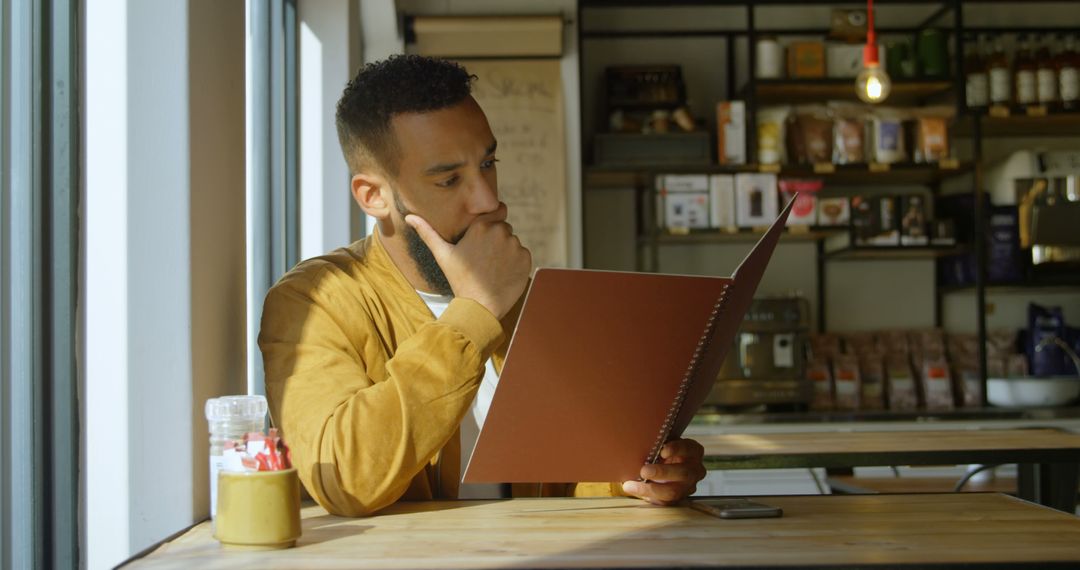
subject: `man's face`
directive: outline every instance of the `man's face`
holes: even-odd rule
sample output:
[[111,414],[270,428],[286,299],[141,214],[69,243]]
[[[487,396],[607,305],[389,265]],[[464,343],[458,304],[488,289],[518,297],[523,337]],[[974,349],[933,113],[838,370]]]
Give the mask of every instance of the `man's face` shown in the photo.
[[403,222],[408,212],[421,216],[448,242],[457,243],[477,216],[494,211],[499,207],[495,153],[496,142],[483,112],[475,101],[470,97],[457,105],[431,112],[402,114],[394,117],[391,126],[399,151],[398,173],[393,182],[395,208],[391,215],[395,229],[402,232],[408,245],[410,254],[424,277],[437,293],[450,294],[449,285],[429,250],[412,228]]

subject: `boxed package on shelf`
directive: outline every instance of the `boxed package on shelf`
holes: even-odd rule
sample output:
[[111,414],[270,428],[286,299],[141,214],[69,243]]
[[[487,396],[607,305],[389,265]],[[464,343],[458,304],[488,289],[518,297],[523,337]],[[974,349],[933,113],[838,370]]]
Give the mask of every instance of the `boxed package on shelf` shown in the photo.
[[800,41],[790,43],[787,48],[787,71],[790,78],[800,79],[807,78],[822,78],[826,75],[825,52],[824,43],[819,41]]
[[829,39],[843,41],[848,43],[865,42],[868,21],[866,9],[856,9],[834,8],[831,13]]
[[853,246],[882,247],[900,246],[900,237],[897,204],[897,196],[879,196],[875,197],[861,196],[852,196],[851,201],[851,221]]
[[[1030,258],[1021,247],[1019,233],[1019,214],[1017,206],[988,206],[984,237],[986,257],[986,275],[988,283],[1003,284],[1022,282],[1029,272]],[[953,244],[959,236],[964,243],[973,244],[975,227],[974,208],[974,196],[965,193],[941,197],[936,204],[937,211],[953,223]],[[938,261],[938,271],[940,284],[948,286],[969,286],[975,283],[976,260],[974,250],[964,253],[943,258]],[[938,227],[946,223],[942,220],[935,220],[932,224],[931,244],[951,245],[947,241],[943,242],[938,235]]]
[[805,375],[812,388],[810,408],[816,410],[829,410],[833,409],[834,391],[832,374],[828,363],[828,359],[824,357],[813,357],[807,362]]
[[866,162],[866,111],[864,107],[847,103],[830,103],[833,119],[833,162],[840,165],[849,164],[860,164]]
[[709,201],[709,179],[707,175],[681,175],[669,174],[657,176],[657,195],[662,204],[663,219],[661,224],[670,230],[704,229],[709,227],[710,216]]
[[736,222],[739,227],[757,227],[769,225],[778,215],[777,188],[777,178],[775,174],[761,173],[740,173],[735,176],[736,208]]
[[833,374],[835,390],[834,404],[836,409],[845,410],[855,410],[860,409],[861,395],[861,383],[859,363],[857,357],[850,355],[841,355],[833,358]]
[[924,358],[921,368],[921,379],[927,409],[934,410],[950,410],[954,408],[954,398],[952,381],[948,363],[942,354],[927,354]]
[[907,161],[907,155],[903,122],[906,116],[901,110],[887,108],[881,108],[876,110],[872,117],[872,141],[872,161],[883,164],[892,164]]
[[947,126],[947,117],[945,113],[935,110],[922,109],[916,112],[915,127],[915,140],[914,161],[918,163],[937,163],[949,157],[949,142]]
[[787,220],[786,226],[811,226],[817,222],[817,196],[823,185],[823,181],[819,179],[799,179],[781,178],[778,183],[780,191],[780,203],[786,205],[797,192],[798,196]]
[[[855,78],[863,67],[863,49],[865,44],[849,44],[829,43],[826,47],[826,66],[827,76],[831,78]],[[884,43],[878,46],[879,52],[879,62],[886,62]]]
[[784,46],[780,44],[776,37],[770,36],[760,36],[755,45],[755,76],[759,79],[779,79],[783,78]]
[[925,404],[928,409],[935,410],[948,410],[954,408],[954,391],[950,367],[945,355],[946,345],[944,334],[940,329],[911,330],[910,337],[910,344],[913,350],[912,356],[915,367],[918,372]]
[[896,410],[911,410],[919,408],[919,393],[911,365],[909,355],[906,351],[890,352],[886,360],[886,366],[887,396],[889,409]]
[[758,149],[757,157],[759,163],[764,165],[781,164],[786,161],[785,153],[786,141],[785,132],[786,124],[790,111],[790,107],[786,106],[761,107],[757,113],[757,137]]
[[860,408],[868,410],[879,410],[885,408],[885,380],[884,352],[876,350],[859,353],[859,368],[861,384],[860,397]]
[[794,164],[811,164],[830,163],[833,157],[833,122],[826,106],[815,105],[808,105],[797,107],[789,118],[785,130],[788,162]]
[[[950,333],[946,339],[948,359],[952,365],[952,371],[957,397],[962,407],[978,407],[982,405],[983,399],[983,384],[979,376],[978,363],[978,340],[975,334]],[[999,348],[995,347],[989,337],[995,336],[993,332],[988,335],[987,350],[988,359],[997,358]],[[1001,335],[999,331],[996,335],[999,339]],[[1015,334],[1013,340],[1010,344],[1015,344]]]
[[745,101],[722,101],[717,104],[717,122],[718,160],[721,165],[741,165],[747,163],[746,148],[746,116]]
[[709,176],[709,194],[710,212],[709,225],[713,228],[732,230],[737,229],[735,189],[735,175],[717,175]]
[[929,216],[926,197],[918,194],[901,196],[901,209],[903,213],[901,217],[900,229],[901,233],[900,242],[902,246],[929,246],[928,222]]
[[817,224],[821,226],[832,227],[838,227],[847,226],[850,222],[850,204],[848,198],[840,197],[833,197],[825,198],[823,197],[818,199],[818,217]]

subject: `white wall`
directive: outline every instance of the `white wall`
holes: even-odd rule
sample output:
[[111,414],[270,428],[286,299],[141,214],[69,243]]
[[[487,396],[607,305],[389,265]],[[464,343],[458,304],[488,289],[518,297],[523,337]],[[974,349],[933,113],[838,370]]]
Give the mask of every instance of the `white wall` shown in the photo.
[[359,23],[350,20],[350,0],[307,0],[298,3],[299,37],[299,86],[300,126],[299,130],[300,168],[300,259],[306,259],[348,244],[354,238],[350,234],[350,215],[360,215],[350,194],[350,175],[339,146],[335,125],[335,111],[337,101],[354,71],[349,47],[351,34]]
[[206,425],[200,414],[204,397],[243,390],[243,85],[243,3],[206,0],[108,0],[85,7],[85,62],[83,238],[82,333],[85,455],[82,551],[87,568],[107,568],[204,517],[207,512]]

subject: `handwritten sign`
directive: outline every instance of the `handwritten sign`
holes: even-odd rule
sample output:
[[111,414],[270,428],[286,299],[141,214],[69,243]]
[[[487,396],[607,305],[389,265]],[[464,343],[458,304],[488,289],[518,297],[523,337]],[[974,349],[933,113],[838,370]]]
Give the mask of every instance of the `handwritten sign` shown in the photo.
[[534,265],[538,267],[566,267],[568,263],[568,244],[566,158],[563,94],[558,60],[471,60],[462,62],[469,72],[477,76],[473,89],[473,95],[485,112],[498,143],[498,182],[500,199],[507,204],[509,212],[508,220],[521,241],[532,252]]

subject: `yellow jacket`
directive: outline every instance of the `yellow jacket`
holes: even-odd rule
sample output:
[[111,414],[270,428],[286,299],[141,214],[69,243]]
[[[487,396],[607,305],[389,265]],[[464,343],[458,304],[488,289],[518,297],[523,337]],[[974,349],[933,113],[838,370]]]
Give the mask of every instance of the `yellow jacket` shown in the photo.
[[[271,289],[265,300],[258,342],[262,352],[271,417],[291,447],[293,463],[305,488],[328,512],[348,516],[368,515],[397,501],[456,497],[461,473],[458,427],[477,391],[489,357],[500,371],[518,308],[501,322],[477,302],[455,298],[437,321],[394,264],[375,233],[368,238],[297,265]],[[514,485],[514,495],[607,495],[619,493],[617,483],[556,485]]]

